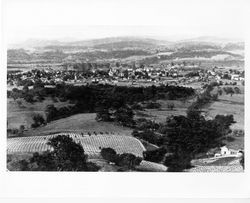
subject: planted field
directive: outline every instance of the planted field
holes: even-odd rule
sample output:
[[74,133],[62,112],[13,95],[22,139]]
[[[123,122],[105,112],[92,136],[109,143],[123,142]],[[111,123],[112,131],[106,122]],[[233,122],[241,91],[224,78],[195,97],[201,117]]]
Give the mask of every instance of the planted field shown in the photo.
[[18,138],[9,138],[7,141],[7,151],[9,154],[18,152],[22,153],[37,152],[42,152],[47,150],[51,150],[51,147],[47,143],[49,139],[58,135],[69,135],[75,142],[80,143],[83,147],[86,153],[91,157],[99,156],[102,147],[103,148],[110,147],[114,149],[118,153],[131,153],[142,158],[142,154],[145,149],[141,142],[135,138],[126,136],[108,135],[100,135],[102,134],[96,135],[95,134],[89,135],[84,135],[76,133],[59,133],[61,134],[56,134],[45,136],[20,137]]

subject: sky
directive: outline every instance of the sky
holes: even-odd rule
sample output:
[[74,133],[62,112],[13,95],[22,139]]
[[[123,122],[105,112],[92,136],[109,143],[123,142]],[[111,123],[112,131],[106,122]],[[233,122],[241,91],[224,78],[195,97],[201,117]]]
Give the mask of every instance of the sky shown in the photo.
[[133,36],[156,37],[172,40],[176,40],[202,36],[213,36],[231,38],[243,39],[245,33],[247,12],[248,4],[247,0],[3,0],[3,24],[4,36],[9,44],[18,43],[30,39],[44,39],[69,41],[118,36]]

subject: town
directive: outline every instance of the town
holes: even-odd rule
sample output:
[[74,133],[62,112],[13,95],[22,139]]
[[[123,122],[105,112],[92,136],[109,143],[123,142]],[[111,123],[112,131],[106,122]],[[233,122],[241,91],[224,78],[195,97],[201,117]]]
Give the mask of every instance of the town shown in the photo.
[[65,65],[61,68],[65,70],[54,70],[50,68],[41,70],[37,69],[23,72],[21,71],[8,71],[7,80],[9,87],[17,87],[27,85],[32,88],[32,86],[38,79],[45,85],[50,85],[52,86],[64,82],[68,84],[78,85],[94,83],[105,84],[134,85],[159,85],[163,84],[176,85],[190,85],[193,83],[199,82],[203,85],[212,82],[217,82],[221,85],[235,85],[240,82],[244,84],[244,70],[230,69],[214,67],[206,69],[200,69],[193,65],[188,65],[184,62],[180,64],[170,63],[172,64],[153,66],[138,65],[120,64],[118,63],[105,65],[86,63],[70,65]]

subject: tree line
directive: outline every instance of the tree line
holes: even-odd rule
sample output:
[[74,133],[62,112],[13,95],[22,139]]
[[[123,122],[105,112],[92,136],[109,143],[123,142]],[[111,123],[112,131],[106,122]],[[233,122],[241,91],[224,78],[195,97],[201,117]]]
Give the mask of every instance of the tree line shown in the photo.
[[[21,91],[15,88],[11,91],[8,91],[7,97],[16,99],[21,98],[31,103],[43,101],[46,97],[50,97],[53,99],[57,98],[61,101],[68,101],[72,104],[61,108],[57,108],[53,105],[47,106],[46,111],[46,122],[63,118],[79,113],[98,113],[97,119],[107,121],[114,119],[118,122],[125,123],[126,120],[121,114],[131,117],[132,113],[130,108],[139,102],[160,99],[166,99],[173,100],[181,98],[187,98],[194,95],[195,93],[194,89],[185,87],[163,85],[159,86],[139,87],[120,86],[96,84],[92,84],[84,86],[76,86],[63,84],[58,84],[53,88],[45,87],[41,81],[34,83],[33,89],[30,89],[25,85]],[[159,108],[159,104],[151,102],[148,106],[151,108],[155,107]],[[126,122],[130,122],[129,118]],[[44,123],[39,121],[38,123]]]

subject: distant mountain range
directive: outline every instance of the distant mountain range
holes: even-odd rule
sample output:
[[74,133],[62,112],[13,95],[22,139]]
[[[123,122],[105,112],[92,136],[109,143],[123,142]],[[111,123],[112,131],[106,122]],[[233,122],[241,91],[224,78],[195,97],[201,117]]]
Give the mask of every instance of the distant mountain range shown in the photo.
[[214,37],[201,37],[195,38],[176,41],[158,40],[153,38],[135,37],[112,37],[106,38],[87,40],[75,41],[68,42],[56,40],[45,40],[29,39],[22,43],[18,44],[9,44],[9,48],[13,49],[20,48],[24,48],[24,49],[53,46],[56,47],[75,47],[73,46],[82,47],[90,47],[108,49],[115,48],[120,49],[128,47],[134,48],[137,47],[143,47],[143,48],[147,47],[151,48],[159,46],[182,47],[193,45],[216,46],[224,46],[229,43],[232,44],[229,46],[238,46],[238,48],[242,48],[243,42],[237,41],[234,39],[230,39]]
[[131,42],[129,43],[135,42],[143,44],[144,43],[147,45],[151,44],[155,45],[161,42],[165,44],[165,41],[150,39],[134,37],[111,37],[109,38],[93,39],[89,40],[73,41],[68,42],[56,40],[47,40],[29,39],[27,40],[22,43],[16,44],[11,44],[10,43],[9,48],[13,49],[20,48],[34,48],[38,47],[55,46],[76,46],[81,47],[79,46],[86,47],[91,47],[101,45],[114,43],[119,44],[117,43]]
[[147,64],[160,63],[158,62],[169,60],[199,60],[242,61],[244,60],[244,42],[238,42],[234,40],[207,37],[203,37],[177,41],[170,41],[139,37],[113,37],[111,38],[106,38],[89,40],[75,41],[43,40],[28,40],[24,43],[13,46],[8,51],[7,55],[9,64],[27,63],[59,63],[81,61],[105,61],[122,60],[131,62],[135,61]]

